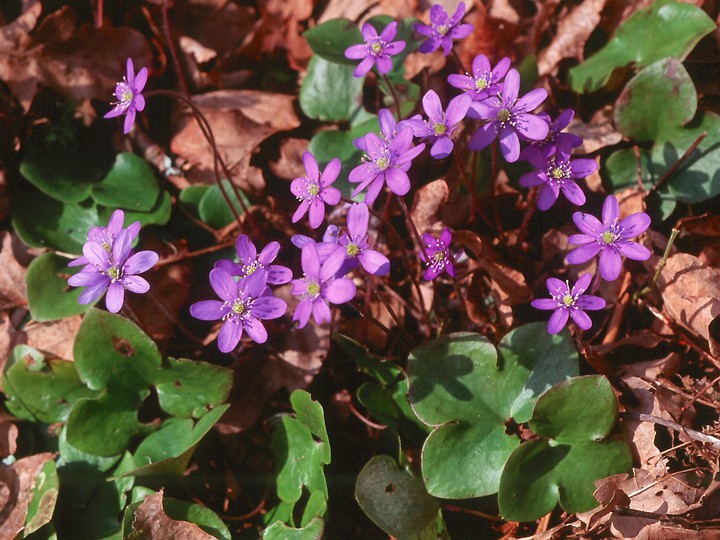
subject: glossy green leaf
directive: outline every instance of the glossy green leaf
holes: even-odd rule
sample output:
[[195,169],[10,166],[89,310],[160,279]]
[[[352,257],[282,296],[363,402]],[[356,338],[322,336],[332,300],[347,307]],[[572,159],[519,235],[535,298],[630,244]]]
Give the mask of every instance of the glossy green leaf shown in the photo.
[[27,288],[28,305],[32,318],[39,322],[51,321],[83,313],[91,308],[92,304],[80,304],[77,299],[84,289],[70,287],[67,282],[69,277],[81,270],[81,267],[68,268],[69,259],[50,253],[45,253],[34,259],[29,265],[25,279]]
[[101,205],[138,211],[149,211],[153,208],[160,192],[159,186],[152,170],[146,161],[139,156],[125,152],[121,152],[116,157],[114,165],[102,181],[92,186],[92,198]]
[[349,59],[344,56],[345,50],[351,45],[363,43],[363,39],[360,31],[354,22],[345,18],[338,18],[329,20],[314,27],[304,32],[303,36],[307,41],[314,53],[325,60],[341,64],[352,65],[357,65],[358,61]]
[[575,378],[557,385],[544,394],[537,402],[529,426],[543,438],[524,443],[513,452],[505,465],[500,483],[499,496],[500,511],[507,520],[532,521],[552,511],[558,502],[569,513],[587,511],[598,504],[593,495],[596,480],[626,471],[632,466],[632,459],[627,444],[620,440],[600,440],[608,435],[614,424],[617,413],[617,402],[607,379],[601,376],[587,376]]
[[160,405],[164,410],[175,417],[188,418],[200,418],[215,406],[224,402],[228,397],[232,384],[232,372],[228,369],[203,362],[184,359],[176,359],[170,358],[167,365],[158,372],[153,382],[156,386]]
[[368,352],[367,348],[362,345],[358,342],[342,334],[335,334],[334,339],[346,354],[350,355],[355,362],[359,370],[371,377],[375,379],[383,385],[390,385],[404,378],[404,374],[401,368],[394,362],[388,360],[384,360]]
[[694,85],[682,63],[674,58],[665,58],[643,69],[629,81],[618,98],[614,111],[615,122],[618,129],[625,137],[642,141],[647,140],[656,140],[672,129],[685,124],[694,117],[697,107],[697,96]]
[[122,387],[131,392],[145,393],[150,384],[154,381],[161,364],[161,356],[154,341],[132,322],[121,316],[92,308],[86,315],[76,337],[73,351],[78,372],[82,380],[92,389],[113,388]]
[[60,433],[58,440],[58,449],[60,453],[61,462],[65,471],[69,468],[75,467],[78,470],[83,471],[92,470],[98,473],[103,473],[111,469],[123,455],[119,454],[112,456],[98,456],[81,451],[76,448],[67,442],[67,425],[64,425]]
[[19,347],[14,350],[24,356],[18,358],[7,371],[3,377],[3,386],[6,397],[5,405],[12,414],[20,418],[50,424],[64,421],[68,416],[72,407],[78,400],[94,396],[95,392],[87,388],[80,379],[73,362],[59,359],[37,361],[37,356],[28,354],[27,347],[20,349]]
[[126,469],[121,475],[146,476],[175,476],[182,475],[198,443],[212,428],[230,406],[226,404],[215,408],[210,411],[197,421],[190,419],[171,418],[164,421],[160,429],[148,435],[138,446],[133,456],[133,467]]
[[192,213],[199,218],[199,204],[206,192],[210,189],[210,185],[192,185],[182,189],[178,197],[178,201],[181,206]]
[[73,255],[80,255],[89,230],[93,227],[108,224],[100,221],[95,204],[89,199],[79,203],[63,203],[50,197],[27,185],[25,189],[19,190],[11,200],[13,211],[13,226],[23,242],[32,247],[42,247],[52,249]]
[[274,430],[271,446],[276,456],[276,472],[277,495],[284,503],[284,510],[276,515],[283,515],[288,524],[292,525],[292,517],[295,513],[295,504],[300,500],[305,489],[311,495],[302,514],[304,523],[313,519],[312,511],[325,512],[328,494],[323,465],[330,463],[330,449],[322,407],[311,399],[309,394],[302,390],[295,390],[291,395],[291,401],[297,417],[283,416]]
[[[425,441],[422,453],[422,472],[429,494],[445,498],[465,498],[483,496],[497,492],[501,472],[505,462],[519,441],[516,436],[506,434],[506,422],[516,414],[520,422],[527,419],[529,411],[542,393],[552,385],[577,374],[577,355],[569,335],[565,332],[555,336],[548,335],[542,322],[519,327],[505,336],[497,349],[480,334],[460,333],[438,338],[426,346],[417,349],[410,355],[408,366],[410,404],[420,420],[436,428]],[[457,470],[463,470],[466,474],[458,475]]]
[[[139,220],[143,227],[149,225],[165,225],[169,220],[171,215],[172,205],[172,199],[168,192],[163,190],[159,194],[152,207],[148,212],[129,210],[124,210],[125,216],[125,224],[127,225]],[[115,208],[105,207],[99,207],[98,209],[101,223],[107,224]]]
[[55,509],[55,505],[58,497],[59,485],[55,461],[51,459],[46,462],[37,476],[33,488],[32,497],[28,505],[23,536],[27,536],[33,533],[51,521]]
[[363,78],[357,78],[353,76],[353,66],[337,64],[323,59],[318,56],[314,56],[308,66],[308,70],[300,91],[300,105],[305,115],[311,118],[324,121],[331,121],[350,120],[362,110],[362,96]]
[[[226,226],[231,223],[235,219],[230,209],[217,184],[213,184],[201,198],[198,208],[200,219],[210,226],[218,229]],[[243,215],[243,208],[235,194],[229,181],[223,179],[222,184],[238,215]],[[245,206],[249,207],[250,203],[243,192],[237,188],[241,198]]]
[[146,389],[140,396],[135,392],[119,391],[107,392],[94,399],[84,399],[77,402],[70,413],[67,422],[67,441],[78,450],[94,455],[108,457],[118,455],[126,450],[133,436],[148,429],[140,423],[137,414],[140,404],[149,393]]
[[20,172],[25,178],[46,195],[61,202],[72,203],[78,203],[88,198],[91,192],[94,178],[87,164],[89,160],[79,152],[78,144],[72,131],[66,131],[67,136],[59,137],[55,136],[57,129],[51,127],[43,133],[34,136],[27,146],[27,151],[20,165]]
[[380,455],[372,458],[363,468],[357,478],[355,489],[355,497],[366,515],[385,532],[394,537],[401,539],[408,539],[416,537],[429,527],[433,527],[439,508],[438,501],[428,494],[421,480],[408,470],[400,469],[390,456]]
[[278,521],[274,523],[264,530],[262,534],[263,540],[320,540],[323,538],[324,526],[324,522],[321,518],[316,517],[304,527],[298,528],[289,527],[285,523]]
[[[703,37],[714,30],[716,26],[712,19],[701,9],[688,3],[678,3],[672,0],[657,0],[651,7],[635,12],[617,29],[614,36],[605,47],[569,72],[569,79],[573,90],[579,93],[596,91],[604,86],[615,69],[623,67],[632,63],[639,66],[646,66],[666,57],[673,57],[683,60]],[[672,32],[668,32],[667,28],[672,28]]]

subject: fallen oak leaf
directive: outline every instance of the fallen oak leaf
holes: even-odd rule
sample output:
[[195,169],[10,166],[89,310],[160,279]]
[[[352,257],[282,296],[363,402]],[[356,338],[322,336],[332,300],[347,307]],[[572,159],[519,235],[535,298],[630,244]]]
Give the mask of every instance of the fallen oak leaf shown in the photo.
[[162,488],[159,492],[147,495],[143,501],[134,512],[134,518],[132,524],[133,533],[146,540],[215,540],[215,538],[201,529],[198,525],[185,521],[174,520],[167,515],[163,508],[163,499],[164,491]]

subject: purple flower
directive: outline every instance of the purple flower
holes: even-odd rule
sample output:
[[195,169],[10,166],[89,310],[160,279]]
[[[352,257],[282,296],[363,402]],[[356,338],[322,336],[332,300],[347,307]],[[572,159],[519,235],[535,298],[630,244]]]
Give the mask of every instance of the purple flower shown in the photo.
[[[87,236],[87,241],[98,243],[106,252],[111,252],[114,243],[117,236],[121,230],[127,230],[130,235],[131,244],[139,234],[141,226],[140,222],[136,221],[124,229],[124,213],[121,209],[116,209],[111,216],[107,227],[101,227],[97,226],[90,229]],[[84,255],[68,263],[69,267],[81,266],[89,264],[88,260]]]
[[379,36],[373,26],[369,23],[364,24],[361,32],[365,43],[349,46],[345,52],[345,57],[349,59],[363,59],[353,72],[354,77],[361,77],[367,74],[376,62],[379,74],[386,74],[392,70],[391,56],[396,55],[403,51],[406,45],[405,41],[391,41],[396,37],[398,23],[394,21],[386,26]]
[[224,268],[215,268],[210,273],[209,277],[212,288],[222,300],[207,300],[194,303],[190,308],[191,316],[201,320],[224,320],[223,324],[218,336],[218,347],[224,354],[234,350],[242,337],[243,329],[256,343],[263,343],[267,340],[268,334],[261,320],[274,319],[282,316],[287,308],[286,302],[272,294],[266,286],[268,275],[266,269],[259,269],[237,282]]
[[127,72],[122,81],[117,83],[114,94],[118,101],[114,103],[114,107],[111,111],[104,115],[104,118],[112,118],[125,114],[124,129],[126,135],[131,129],[134,123],[136,116],[136,112],[144,110],[145,106],[145,100],[141,93],[147,81],[148,71],[146,67],[141,68],[135,75],[132,59],[128,57],[127,62]]
[[355,140],[354,145],[365,152],[362,164],[352,170],[349,175],[349,181],[353,183],[360,183],[353,192],[353,197],[368,188],[364,201],[369,205],[373,204],[385,184],[392,193],[401,196],[407,194],[410,188],[410,180],[407,174],[413,159],[423,151],[425,145],[412,146],[413,131],[409,126],[399,131],[391,114],[385,108],[379,112],[382,138],[374,133],[369,133],[363,137]]
[[449,247],[452,240],[452,235],[449,229],[445,228],[442,232],[439,239],[427,233],[423,233],[422,240],[425,245],[425,250],[420,252],[420,257],[422,261],[429,265],[422,277],[427,280],[433,280],[445,270],[451,277],[455,277],[455,271],[453,261],[453,257]]
[[651,220],[648,214],[641,212],[633,214],[619,221],[619,204],[615,196],[608,196],[604,202],[602,210],[602,223],[595,217],[587,213],[575,212],[572,219],[583,234],[574,234],[567,239],[571,244],[582,245],[567,254],[567,261],[571,264],[580,264],[588,261],[599,253],[599,268],[602,278],[608,281],[613,281],[619,277],[622,266],[621,256],[640,261],[647,260],[651,254],[649,250],[643,246],[630,240],[642,233],[649,227]]
[[421,44],[418,50],[422,53],[430,53],[436,51],[442,44],[444,56],[449,56],[453,45],[453,40],[459,40],[464,38],[472,33],[473,27],[471,24],[458,24],[465,13],[465,2],[460,2],[454,14],[449,19],[447,13],[443,7],[437,4],[432,6],[430,13],[430,25],[415,23],[412,28],[417,32],[429,38]]
[[367,273],[379,276],[388,275],[390,268],[390,263],[387,257],[371,248],[367,238],[367,232],[369,220],[369,208],[364,202],[350,206],[347,217],[347,232],[339,237],[339,243],[345,250],[345,263],[339,272],[343,275],[356,267],[358,262]]
[[548,278],[546,282],[548,290],[553,298],[547,299],[535,299],[530,304],[537,309],[546,310],[555,310],[548,321],[548,333],[557,335],[565,326],[570,316],[582,330],[588,330],[592,325],[592,321],[584,310],[599,310],[604,308],[606,304],[604,298],[583,294],[592,280],[592,274],[585,274],[579,278],[574,286],[570,288],[569,282],[564,282],[556,278]]
[[452,99],[444,113],[439,97],[435,91],[429,90],[423,98],[423,108],[429,119],[424,121],[420,115],[416,115],[409,119],[400,122],[398,128],[412,127],[415,136],[433,142],[430,152],[433,158],[440,159],[447,157],[452,151],[454,146],[452,137],[459,124],[465,116],[472,101],[468,95],[463,94]]
[[558,116],[555,121],[551,122],[549,114],[542,112],[537,115],[549,124],[549,130],[547,135],[543,140],[535,141],[521,151],[519,159],[530,161],[538,156],[546,158],[552,155],[556,152],[558,147],[564,147],[573,148],[581,146],[583,142],[582,138],[576,135],[568,133],[561,133],[562,130],[569,125],[573,118],[575,112],[571,109],[567,109]]
[[352,280],[345,278],[336,278],[336,274],[345,260],[345,251],[339,247],[321,263],[317,247],[312,242],[302,248],[301,260],[304,277],[291,282],[292,294],[300,299],[293,316],[293,320],[298,322],[298,328],[303,328],[307,323],[311,314],[318,325],[332,321],[329,303],[340,304],[350,301],[355,295],[356,287]]
[[503,87],[502,80],[508,71],[511,63],[509,58],[505,57],[492,69],[488,58],[484,55],[477,55],[472,62],[472,74],[452,74],[448,76],[448,83],[452,86],[464,90],[466,94],[470,96],[473,101],[480,101],[496,95],[502,92]]
[[556,153],[549,157],[544,158],[540,155],[533,156],[531,163],[537,170],[522,175],[518,183],[524,187],[543,186],[538,196],[537,208],[544,211],[549,209],[556,201],[561,191],[568,200],[578,206],[582,206],[586,200],[585,194],[573,179],[586,177],[598,168],[596,161],[592,159],[584,159],[570,160],[570,152],[569,143],[565,143],[565,148],[559,147]]
[[324,219],[325,204],[334,205],[340,201],[341,195],[339,190],[330,186],[337,178],[341,169],[341,161],[337,158],[332,159],[327,165],[322,175],[319,171],[318,164],[315,158],[311,153],[306,151],[302,157],[307,175],[293,180],[291,184],[291,191],[301,203],[291,219],[293,223],[299,221],[309,209],[309,225],[314,229],[318,228]]
[[133,254],[131,249],[132,241],[131,231],[122,228],[117,234],[109,251],[97,242],[89,241],[83,246],[83,253],[88,262],[84,269],[68,279],[68,285],[88,287],[80,294],[78,300],[80,304],[88,304],[94,302],[107,290],[106,305],[109,312],[117,313],[123,305],[125,290],[141,294],[149,291],[149,283],[143,278],[137,275],[150,269],[158,260],[158,254],[149,250]]
[[508,162],[518,161],[520,150],[518,133],[528,140],[543,140],[547,135],[549,130],[548,125],[543,119],[529,113],[543,102],[547,96],[547,92],[542,88],[535,89],[518,99],[519,86],[520,80],[518,71],[512,68],[506,75],[501,96],[492,97],[480,102],[472,102],[467,116],[488,120],[471,138],[468,145],[471,150],[480,150],[488,146],[498,136],[503,155]]
[[267,283],[273,285],[277,285],[288,283],[292,278],[292,273],[290,269],[284,266],[271,264],[277,256],[281,245],[275,241],[271,242],[258,254],[255,246],[245,234],[239,236],[236,242],[236,250],[239,260],[239,264],[225,259],[216,262],[215,268],[222,268],[227,271],[230,275],[243,278],[248,276],[259,269],[264,269],[268,272]]

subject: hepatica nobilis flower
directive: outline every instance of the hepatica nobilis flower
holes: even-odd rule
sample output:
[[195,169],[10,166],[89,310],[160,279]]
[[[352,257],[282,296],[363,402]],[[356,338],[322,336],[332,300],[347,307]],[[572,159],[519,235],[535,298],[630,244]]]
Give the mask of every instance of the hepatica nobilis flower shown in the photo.
[[410,180],[407,172],[411,165],[412,160],[424,150],[425,144],[413,145],[413,129],[408,126],[398,131],[391,116],[387,110],[380,110],[380,121],[383,138],[374,133],[369,133],[363,137],[354,141],[356,147],[364,151],[363,163],[351,171],[349,175],[349,182],[359,184],[353,192],[353,197],[368,188],[364,201],[370,205],[376,200],[385,184],[392,193],[401,196],[407,194],[410,189]]
[[145,106],[145,99],[141,93],[144,88],[147,81],[148,71],[146,67],[141,68],[135,75],[132,59],[128,57],[126,66],[127,70],[126,75],[123,80],[117,83],[114,94],[118,101],[114,103],[114,107],[111,111],[104,115],[104,118],[112,118],[125,114],[124,127],[124,133],[127,134],[131,129],[134,123],[136,116],[136,112],[144,110]]
[[542,140],[547,136],[549,129],[548,125],[543,119],[529,112],[539,106],[547,97],[547,92],[541,88],[537,88],[518,98],[520,81],[519,74],[516,69],[510,69],[505,77],[502,94],[482,101],[472,103],[468,112],[468,116],[488,121],[471,137],[468,145],[471,150],[480,150],[490,145],[495,138],[499,139],[500,148],[505,159],[510,163],[518,160],[520,152],[519,135],[528,140]]
[[343,274],[355,268],[359,264],[367,273],[379,276],[387,275],[390,270],[390,263],[387,257],[377,251],[372,249],[368,241],[367,232],[369,221],[369,208],[364,202],[352,205],[348,212],[347,219],[347,230],[339,237],[338,242],[345,250],[345,261]]
[[279,318],[286,312],[287,306],[285,301],[274,296],[267,287],[268,272],[264,269],[259,269],[237,282],[224,268],[214,268],[209,276],[211,286],[221,300],[206,300],[194,303],[190,308],[191,315],[197,319],[210,321],[222,320],[223,324],[218,335],[218,347],[221,352],[228,353],[234,350],[240,341],[244,330],[256,343],[264,343],[268,336],[267,331],[261,321]]
[[598,168],[596,160],[586,158],[582,159],[570,160],[571,145],[567,142],[562,147],[558,147],[556,153],[544,159],[541,154],[534,155],[530,162],[537,170],[522,175],[518,183],[524,187],[542,186],[537,199],[537,209],[545,211],[552,207],[561,192],[572,203],[578,206],[582,206],[586,200],[585,194],[575,181],[575,179],[587,177]]
[[571,264],[580,264],[586,262],[599,254],[599,270],[604,280],[613,281],[619,277],[622,266],[622,256],[630,259],[642,261],[647,260],[651,254],[648,249],[636,242],[629,240],[644,232],[649,226],[651,222],[649,215],[641,211],[619,220],[619,204],[615,196],[608,196],[604,202],[602,210],[602,222],[590,214],[578,212],[574,213],[573,220],[582,233],[569,236],[568,240],[571,244],[582,245],[567,254],[567,262]]
[[342,304],[349,301],[355,296],[356,287],[352,280],[347,278],[337,278],[336,275],[345,260],[345,250],[338,246],[327,258],[324,262],[321,262],[317,247],[312,242],[302,247],[301,260],[304,277],[291,282],[293,295],[297,297],[300,301],[295,310],[292,321],[298,321],[298,328],[303,328],[309,320],[311,313],[317,325],[332,321],[329,303],[336,304]]
[[[118,208],[112,214],[108,223],[107,227],[103,227],[97,226],[90,229],[87,236],[87,241],[97,243],[107,252],[111,252],[116,238],[121,230],[127,230],[130,236],[131,244],[139,234],[141,226],[139,221],[134,222],[126,228],[124,228],[124,212]],[[68,263],[68,267],[83,266],[89,264],[87,259],[84,255]]]
[[415,23],[413,27],[415,31],[429,38],[421,44],[418,50],[422,53],[429,53],[433,52],[442,46],[444,56],[448,56],[452,50],[453,44],[453,40],[459,40],[464,38],[472,33],[473,27],[471,24],[459,24],[465,13],[465,2],[460,2],[454,14],[450,18],[443,7],[438,4],[432,6],[430,12],[430,24]]
[[127,229],[121,229],[115,237],[112,246],[89,240],[83,247],[83,254],[88,263],[80,272],[68,278],[68,285],[87,287],[78,298],[79,303],[86,304],[94,302],[107,290],[106,302],[107,310],[115,314],[120,310],[124,302],[125,290],[139,294],[146,293],[149,289],[149,283],[137,274],[143,273],[152,267],[158,260],[158,254],[150,250],[143,251],[133,254],[132,249],[132,233]]
[[420,115],[416,115],[409,119],[401,121],[397,127],[401,129],[407,127],[411,127],[415,136],[433,143],[430,151],[432,158],[439,159],[447,157],[452,151],[454,147],[452,137],[466,114],[472,102],[471,98],[464,94],[453,98],[448,105],[447,110],[443,111],[441,102],[435,91],[429,90],[422,99],[423,107],[428,119],[424,120]]
[[340,201],[341,195],[339,189],[330,186],[336,181],[341,169],[341,161],[337,158],[332,158],[321,175],[317,161],[311,153],[306,151],[302,157],[307,175],[293,180],[290,188],[292,192],[301,203],[291,219],[293,223],[299,221],[308,211],[310,226],[314,229],[318,228],[324,219],[325,204],[334,205]]
[[529,161],[540,158],[546,158],[554,154],[559,147],[566,148],[573,148],[581,146],[583,142],[582,138],[574,134],[561,132],[568,126],[574,117],[574,111],[571,109],[565,109],[553,122],[547,113],[540,113],[537,115],[548,123],[549,129],[547,136],[542,140],[534,141],[521,151],[519,159]]
[[571,289],[568,281],[564,282],[556,278],[548,278],[546,282],[548,290],[552,298],[548,299],[535,299],[530,304],[537,309],[554,311],[549,320],[547,329],[550,334],[557,334],[563,329],[570,317],[582,330],[588,330],[592,325],[592,321],[584,310],[600,310],[606,306],[605,300],[600,297],[584,294],[592,279],[592,274],[583,274]]
[[236,241],[236,250],[239,261],[238,263],[223,259],[216,262],[215,267],[224,269],[233,276],[243,278],[248,276],[259,269],[264,269],[268,272],[267,280],[267,284],[276,285],[287,283],[292,279],[292,273],[290,269],[284,266],[272,264],[279,252],[280,244],[275,241],[271,242],[258,254],[255,246],[250,240],[247,235],[241,234]]
[[452,278],[456,276],[453,261],[453,256],[450,250],[450,246],[452,239],[452,234],[447,227],[442,232],[440,238],[436,238],[428,233],[423,233],[422,238],[425,249],[420,251],[420,259],[428,265],[422,277],[427,280],[433,280],[444,271],[448,273]]
[[346,58],[355,60],[363,59],[353,72],[354,77],[364,77],[376,63],[378,73],[386,74],[392,70],[391,56],[397,55],[404,50],[406,45],[405,41],[393,41],[397,33],[398,22],[393,21],[387,25],[379,35],[373,26],[369,23],[364,24],[361,31],[365,43],[349,46],[344,53]]
[[458,74],[452,74],[448,76],[448,83],[454,87],[463,90],[474,101],[480,101],[496,95],[502,92],[503,86],[502,80],[506,75],[511,64],[510,59],[506,57],[499,61],[497,65],[492,68],[487,56],[481,54],[475,57],[472,63],[472,72],[464,75]]

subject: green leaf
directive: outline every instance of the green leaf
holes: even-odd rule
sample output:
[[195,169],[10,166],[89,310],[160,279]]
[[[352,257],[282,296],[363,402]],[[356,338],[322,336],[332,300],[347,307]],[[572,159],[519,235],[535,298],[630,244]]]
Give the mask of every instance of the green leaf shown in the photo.
[[199,442],[212,428],[230,405],[225,404],[213,409],[196,422],[190,419],[171,418],[164,421],[160,429],[149,435],[140,443],[133,456],[133,466],[128,468],[115,478],[122,476],[175,476],[182,475]]
[[284,503],[288,503],[289,516],[292,517],[295,504],[300,500],[304,486],[311,495],[302,518],[305,522],[315,516],[309,514],[310,503],[314,500],[313,508],[324,513],[324,507],[318,503],[317,495],[313,500],[313,494],[319,492],[323,497],[323,501],[327,500],[328,494],[323,465],[330,463],[330,450],[322,407],[311,399],[307,391],[295,390],[291,395],[291,402],[298,417],[283,416],[273,434],[271,446],[276,456],[276,479],[278,496]]
[[307,41],[314,53],[325,60],[336,63],[356,66],[359,61],[349,59],[344,56],[345,50],[352,45],[359,44],[364,42],[362,35],[356,24],[351,20],[343,18],[329,20],[310,29],[304,32],[303,36]]
[[422,482],[409,469],[401,470],[390,456],[380,455],[372,458],[363,468],[357,478],[355,489],[355,497],[366,515],[387,534],[400,539],[407,539],[415,537],[434,524],[439,508],[438,501],[428,494]]
[[[617,30],[614,36],[605,47],[569,72],[569,79],[573,90],[578,93],[596,91],[604,86],[615,69],[634,63],[639,66],[647,66],[661,59],[672,56],[682,61],[702,38],[717,28],[712,20],[701,8],[685,3],[678,3],[669,0],[655,1],[650,8],[639,10],[629,17]],[[672,32],[667,32],[667,28],[672,28]]]
[[324,523],[323,519],[316,517],[304,527],[300,528],[296,528],[290,527],[279,521],[274,523],[263,531],[262,536],[263,540],[319,540],[323,539]]
[[694,117],[697,107],[697,96],[694,85],[682,63],[674,58],[665,58],[645,68],[629,81],[618,98],[614,111],[615,122],[619,131],[627,138],[639,140],[656,140],[671,129],[684,125]]
[[70,260],[51,253],[45,253],[34,259],[30,264],[25,278],[27,289],[28,304],[32,318],[39,322],[51,321],[83,313],[91,308],[92,304],[79,304],[78,299],[84,288],[71,288],[67,282],[68,278],[81,270],[81,267],[68,268]]
[[74,132],[70,131],[63,137],[55,137],[57,130],[52,127],[33,137],[29,144],[24,158],[20,165],[19,171],[25,178],[46,195],[61,202],[70,203],[78,203],[88,198],[90,194],[94,179],[88,165],[88,159],[79,153]]
[[305,115],[311,118],[324,121],[331,121],[350,120],[362,110],[362,96],[363,78],[357,78],[352,75],[354,67],[333,63],[314,55],[308,66],[308,70],[300,91],[300,105]]
[[160,406],[167,412],[175,417],[188,418],[192,417],[197,418],[201,417],[213,407],[222,403],[227,399],[233,382],[232,371],[225,368],[199,361],[169,358],[168,366],[164,366],[157,374],[153,382],[156,386]]
[[[430,494],[445,498],[466,498],[488,495],[497,492],[503,465],[519,442],[518,437],[506,434],[506,422],[516,414],[522,422],[542,392],[553,384],[577,374],[577,354],[566,331],[556,336],[549,336],[541,322],[518,328],[505,336],[497,349],[480,334],[460,333],[442,337],[412,352],[408,361],[409,401],[416,415],[425,423],[436,428],[424,442],[422,457],[423,478]],[[459,470],[466,472],[458,476]]]
[[32,497],[28,506],[23,536],[28,536],[50,522],[54,512],[59,490],[59,486],[55,462],[51,459],[46,462],[38,475],[35,479],[35,483],[33,488]]
[[[211,227],[219,229],[228,225],[235,219],[230,209],[217,184],[213,184],[201,198],[198,208],[200,219]],[[229,181],[223,178],[222,184],[238,215],[243,215],[243,208],[235,194]],[[249,207],[250,203],[243,192],[237,188],[241,198],[245,206]]]
[[132,322],[121,316],[92,308],[86,315],[76,337],[73,351],[78,372],[82,380],[92,389],[114,388],[121,387],[128,391],[144,394],[155,379],[161,364],[161,356],[154,341]]
[[13,226],[23,242],[32,247],[41,247],[48,248],[74,255],[80,255],[89,230],[93,227],[101,225],[97,210],[93,202],[89,199],[79,203],[63,203],[49,197],[32,187],[28,186],[18,191],[11,200],[13,212]]
[[67,425],[64,425],[60,433],[58,440],[58,447],[64,472],[69,468],[74,468],[86,471],[88,469],[101,473],[108,471],[115,465],[122,456],[121,454],[106,457],[93,455],[79,450],[67,442]]
[[199,217],[199,204],[205,194],[211,187],[207,185],[192,185],[182,189],[178,197],[178,200],[181,206],[187,210],[191,211],[195,216]]
[[[151,210],[147,212],[130,210],[124,210],[125,216],[125,223],[129,224],[139,220],[142,227],[153,224],[164,225],[169,221],[171,215],[172,205],[172,199],[168,192],[163,190],[159,194]],[[99,212],[100,220],[103,224],[107,224],[115,208],[105,207],[99,207]]]
[[137,412],[140,405],[150,391],[144,390],[144,395],[138,396],[138,392],[130,392],[119,390],[105,393],[94,399],[84,399],[77,402],[70,413],[67,422],[67,442],[79,450],[97,456],[109,457],[124,452],[127,448],[133,436],[142,432],[145,428],[138,420]]
[[146,212],[152,209],[160,192],[154,173],[146,161],[137,155],[121,151],[116,157],[113,167],[100,183],[93,185],[92,190],[92,198],[101,205],[117,208],[121,208]]
[[86,387],[79,378],[74,363],[66,360],[56,359],[37,361],[38,356],[28,354],[28,347],[22,348],[16,347],[12,354],[17,358],[3,377],[3,386],[7,400],[4,404],[12,414],[23,419],[50,424],[64,421],[70,415],[70,410],[77,401],[96,394]]
[[532,521],[552,511],[558,502],[569,513],[587,511],[598,504],[593,495],[595,481],[627,470],[633,465],[628,445],[622,440],[599,440],[609,434],[617,416],[617,401],[606,378],[599,376],[586,376],[575,378],[557,385],[543,395],[536,404],[529,426],[543,438],[524,443],[513,452],[505,465],[500,483],[499,504],[501,513],[507,520]]

